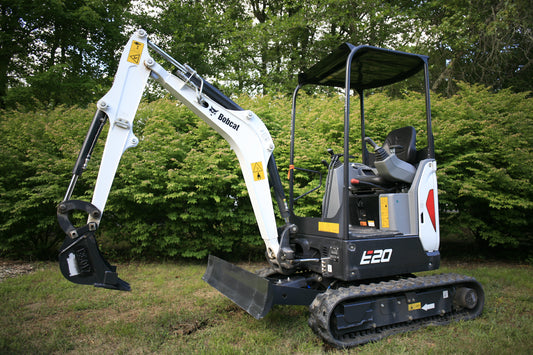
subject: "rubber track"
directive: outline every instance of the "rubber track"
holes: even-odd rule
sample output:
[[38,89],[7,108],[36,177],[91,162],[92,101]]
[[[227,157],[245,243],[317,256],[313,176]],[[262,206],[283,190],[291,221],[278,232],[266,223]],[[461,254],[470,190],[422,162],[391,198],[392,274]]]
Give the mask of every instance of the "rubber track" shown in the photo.
[[[339,348],[348,348],[379,340],[390,335],[415,330],[421,327],[431,325],[441,325],[458,320],[467,320],[475,318],[481,314],[484,302],[484,295],[482,287],[474,278],[456,274],[442,274],[429,276],[416,277],[365,285],[353,286],[335,289],[330,289],[323,293],[318,295],[310,306],[310,312],[309,325],[314,332],[329,344]],[[329,329],[330,317],[336,306],[343,302],[350,301],[357,299],[374,298],[394,294],[401,294],[450,285],[464,285],[478,289],[478,305],[472,310],[464,310],[443,315],[420,319],[409,322],[405,322],[352,333],[340,339],[335,338]]]

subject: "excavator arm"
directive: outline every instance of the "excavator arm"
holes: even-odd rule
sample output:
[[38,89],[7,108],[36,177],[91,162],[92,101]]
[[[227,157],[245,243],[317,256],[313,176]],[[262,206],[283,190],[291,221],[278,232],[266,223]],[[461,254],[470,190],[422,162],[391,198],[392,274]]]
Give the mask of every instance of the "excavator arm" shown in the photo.
[[[240,107],[199,76],[193,69],[176,61],[147,39],[145,30],[138,30],[130,39],[122,54],[112,87],[97,103],[97,111],[84,142],[73,171],[72,179],[63,201],[58,208],[58,222],[67,235],[60,251],[60,268],[66,278],[76,283],[89,284],[114,289],[129,290],[129,285],[118,278],[115,268],[105,261],[98,249],[94,234],[98,228],[122,154],[129,148],[135,147],[139,142],[133,131],[133,122],[144,90],[149,78],[156,81],[222,136],[226,140],[237,155],[253,208],[261,236],[265,242],[267,254],[273,265],[287,265],[286,261],[292,257],[290,247],[281,247],[270,190],[273,185],[281,214],[287,224],[285,231],[289,230],[288,211],[273,155],[274,144],[267,128],[257,115]],[[77,181],[86,167],[97,139],[107,121],[109,122],[109,130],[91,203],[71,199]],[[70,221],[69,216],[75,209],[88,213],[87,225],[77,228]],[[165,69],[150,56],[149,48],[177,67],[174,75]]]

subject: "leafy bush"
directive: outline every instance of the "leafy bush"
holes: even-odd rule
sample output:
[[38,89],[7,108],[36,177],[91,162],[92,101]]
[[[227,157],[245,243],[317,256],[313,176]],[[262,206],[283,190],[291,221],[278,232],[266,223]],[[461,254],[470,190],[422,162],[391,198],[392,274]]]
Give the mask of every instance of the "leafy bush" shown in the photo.
[[516,247],[520,244],[532,246],[533,189],[531,179],[533,175],[533,100],[525,94],[513,94],[507,89],[495,94],[480,86],[469,86],[461,84],[461,92],[448,100],[438,99],[433,106],[436,125],[436,146],[439,166],[440,204],[444,211],[442,225],[445,231],[461,234],[467,231],[491,246],[511,246]]
[[120,225],[106,226],[103,233],[126,241],[131,247],[130,252],[135,255],[205,257],[210,251],[229,252],[253,244],[258,245],[262,239],[257,238],[258,232],[237,160],[227,143],[184,106],[163,100],[143,106],[138,113],[138,118],[144,123],[138,133],[141,141],[138,148],[127,151],[123,158],[106,210],[113,214]]
[[[17,111],[1,112],[0,129],[1,142],[0,157],[0,255],[19,256],[46,257],[50,255],[50,250],[57,248],[57,243],[63,239],[63,234],[58,228],[54,216],[56,207],[66,190],[75,157],[83,139],[83,132],[86,131],[88,110],[68,109],[61,107],[51,111],[38,111],[23,114]],[[87,190],[88,186],[82,182],[80,186],[81,191]]]
[[[139,147],[125,152],[112,188],[98,235],[103,251],[127,257],[187,257],[202,258],[213,252],[243,256],[261,251],[263,247],[237,159],[227,143],[185,107],[167,99],[140,105],[134,130],[140,141]],[[495,94],[481,87],[463,85],[460,94],[448,99],[433,96],[432,101],[439,184],[442,234],[472,235],[492,246],[530,245],[533,209],[532,169],[532,99],[505,90]],[[56,255],[58,244],[64,237],[54,217],[56,207],[64,195],[73,165],[94,110],[62,107],[49,111],[28,112],[3,111],[0,117],[0,256],[45,258]],[[327,147],[342,153],[343,100],[336,95],[304,96],[299,99],[296,144],[296,166],[326,172],[320,160],[328,158]],[[424,99],[419,95],[406,94],[403,98],[390,99],[382,93],[367,97],[367,134],[381,144],[389,130],[410,124],[417,128],[420,143],[425,139]],[[262,118],[274,138],[276,159],[284,185],[289,164],[290,99],[267,96],[257,97],[242,96],[236,99],[241,106],[253,110]],[[73,198],[90,201],[99,163],[95,158],[78,183]],[[322,192],[315,192],[298,201],[295,211],[300,215],[320,215]],[[301,194],[319,183],[317,175],[298,172],[296,194]],[[359,160],[358,111],[355,103],[352,122],[352,152]],[[100,156],[105,136],[104,132],[93,156]]]

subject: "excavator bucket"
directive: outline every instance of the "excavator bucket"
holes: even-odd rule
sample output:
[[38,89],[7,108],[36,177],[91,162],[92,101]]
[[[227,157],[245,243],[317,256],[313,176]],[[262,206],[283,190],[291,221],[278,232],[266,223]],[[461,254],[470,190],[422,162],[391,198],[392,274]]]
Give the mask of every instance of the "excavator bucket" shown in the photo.
[[90,223],[79,228],[75,228],[70,221],[69,214],[76,210],[83,211],[94,216],[98,216],[101,212],[93,205],[83,201],[70,200],[64,201],[59,205],[57,215],[60,226],[67,235],[60,249],[59,258],[60,269],[64,277],[68,280],[74,283],[94,286],[117,290],[127,291],[131,290],[129,283],[120,279],[116,271],[116,267],[108,263],[100,252],[95,237],[94,232],[96,228]]
[[116,267],[108,263],[101,254],[97,246],[95,238],[92,233],[88,233],[74,240],[70,240],[67,236],[61,250],[59,256],[60,269],[64,277],[68,280],[74,283],[88,285],[116,290],[129,291],[131,290],[129,283],[119,278],[116,272]]
[[319,292],[313,289],[277,285],[273,283],[268,279],[257,275],[225,261],[210,254],[206,271],[202,279],[227,297],[244,310],[257,319],[263,318],[275,304],[296,305],[310,305]]

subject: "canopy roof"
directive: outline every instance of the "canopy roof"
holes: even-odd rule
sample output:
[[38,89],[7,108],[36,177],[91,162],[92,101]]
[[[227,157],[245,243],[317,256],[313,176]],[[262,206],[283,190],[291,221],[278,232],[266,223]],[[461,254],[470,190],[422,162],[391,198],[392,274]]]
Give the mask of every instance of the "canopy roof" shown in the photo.
[[428,58],[427,56],[414,54],[368,46],[355,46],[349,43],[343,43],[342,45],[322,60],[298,76],[299,84],[312,84],[337,87],[345,87],[347,60],[352,52],[354,52],[352,59],[351,70],[351,89],[361,90],[388,85],[405,79],[413,75],[423,69],[424,65]]

